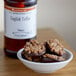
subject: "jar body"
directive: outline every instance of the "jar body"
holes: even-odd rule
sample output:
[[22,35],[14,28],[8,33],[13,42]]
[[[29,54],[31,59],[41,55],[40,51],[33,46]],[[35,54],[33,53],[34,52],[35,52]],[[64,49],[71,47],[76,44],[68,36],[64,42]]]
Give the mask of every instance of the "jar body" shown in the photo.
[[36,11],[37,0],[5,0],[4,4],[5,3],[4,18],[5,24],[4,24],[5,26],[4,31],[5,29],[4,33],[5,31],[4,40],[4,50],[5,54],[12,57],[16,57],[17,55],[17,51],[22,48],[24,47],[25,43],[31,39],[35,38],[37,33],[36,32],[36,28],[37,30],[36,25],[36,13],[37,9]]

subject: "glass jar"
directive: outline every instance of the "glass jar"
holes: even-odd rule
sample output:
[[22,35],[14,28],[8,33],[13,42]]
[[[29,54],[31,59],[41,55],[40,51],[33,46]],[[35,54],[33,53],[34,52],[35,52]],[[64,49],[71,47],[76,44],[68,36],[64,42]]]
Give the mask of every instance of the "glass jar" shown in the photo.
[[25,43],[31,39],[35,38],[37,34],[37,29],[36,24],[37,26],[36,22],[37,8],[37,0],[4,0],[4,9],[5,7],[4,12],[4,33],[5,31],[4,40],[4,49],[5,55],[7,55],[13,57],[17,57],[17,51],[22,48],[24,47]]

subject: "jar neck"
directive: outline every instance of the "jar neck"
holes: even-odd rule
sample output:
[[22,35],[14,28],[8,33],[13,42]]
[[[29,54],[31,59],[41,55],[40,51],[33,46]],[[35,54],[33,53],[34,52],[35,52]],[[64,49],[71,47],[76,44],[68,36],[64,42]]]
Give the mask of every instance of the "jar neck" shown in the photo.
[[21,6],[21,8],[25,7],[29,7],[37,4],[37,0],[3,0],[5,1],[5,5],[12,6],[12,7],[16,7],[20,8]]

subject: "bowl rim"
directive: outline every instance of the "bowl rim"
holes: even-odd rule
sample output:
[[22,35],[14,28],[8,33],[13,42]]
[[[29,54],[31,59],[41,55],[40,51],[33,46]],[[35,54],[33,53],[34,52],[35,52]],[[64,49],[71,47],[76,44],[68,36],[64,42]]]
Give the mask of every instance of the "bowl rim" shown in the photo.
[[21,54],[24,48],[23,48],[21,49],[17,52],[17,55],[18,59],[24,62],[25,62],[32,64],[36,64],[45,65],[57,64],[66,63],[70,62],[73,58],[73,53],[67,49],[65,47],[64,50],[70,54],[70,58],[67,59],[67,60],[59,62],[51,63],[44,63],[34,62],[24,59],[23,59]]

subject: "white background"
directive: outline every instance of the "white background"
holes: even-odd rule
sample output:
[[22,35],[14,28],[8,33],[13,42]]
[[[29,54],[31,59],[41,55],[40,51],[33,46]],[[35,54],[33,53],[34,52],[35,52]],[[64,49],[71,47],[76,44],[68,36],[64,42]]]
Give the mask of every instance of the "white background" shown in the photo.
[[[72,47],[73,48],[76,50],[76,0],[38,0],[38,23],[37,21],[38,25],[38,28],[51,28],[55,29],[58,33],[64,37],[64,38]],[[0,0],[0,31],[3,31],[3,25],[4,27],[3,20],[3,0]]]

